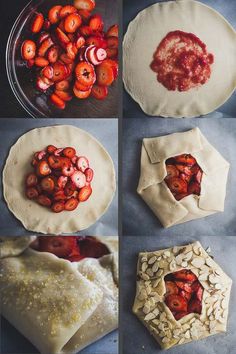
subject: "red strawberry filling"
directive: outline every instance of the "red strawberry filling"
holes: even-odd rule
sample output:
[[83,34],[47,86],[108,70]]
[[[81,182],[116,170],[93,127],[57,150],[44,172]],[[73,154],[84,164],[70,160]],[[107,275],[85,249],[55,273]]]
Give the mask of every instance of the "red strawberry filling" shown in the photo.
[[28,69],[33,71],[37,89],[49,96],[49,102],[59,109],[65,109],[67,103],[74,97],[81,99],[85,99],[91,96],[99,100],[105,99],[108,94],[108,87],[117,79],[118,65],[118,25],[113,25],[105,33],[103,19],[99,13],[92,14],[96,4],[94,0],[74,0],[74,6],[65,2],[65,6],[60,5],[56,5],[50,8],[47,14],[36,13],[30,25],[29,32],[31,35],[23,41],[21,48],[21,55]]
[[184,270],[186,269],[169,274],[165,276],[165,287],[166,285],[165,302],[167,306],[168,306],[176,320],[178,320],[191,313],[201,314],[202,308],[203,287],[198,280],[195,274],[193,274],[191,270]]
[[76,156],[76,151],[73,147],[59,148],[49,144],[46,149],[34,154],[31,164],[35,171],[27,175],[25,180],[26,188],[25,194],[28,199],[33,199],[41,205],[46,207],[50,207],[53,212],[58,213],[64,211],[72,211],[76,209],[80,202],[84,202],[91,196],[92,192],[91,182],[92,182],[94,175],[93,169],[89,165],[89,160],[84,156]]
[[198,164],[195,158],[189,154],[183,154],[167,159],[166,162],[166,167],[167,175],[165,181],[174,196],[176,200],[180,200],[185,197],[191,194],[200,195],[201,189],[202,170]]
[[39,236],[31,245],[32,248],[38,251],[43,252],[48,252],[53,254],[60,258],[64,258],[72,262],[76,262],[81,260],[85,258],[99,258],[110,253],[106,245],[101,242],[94,237],[88,236]]

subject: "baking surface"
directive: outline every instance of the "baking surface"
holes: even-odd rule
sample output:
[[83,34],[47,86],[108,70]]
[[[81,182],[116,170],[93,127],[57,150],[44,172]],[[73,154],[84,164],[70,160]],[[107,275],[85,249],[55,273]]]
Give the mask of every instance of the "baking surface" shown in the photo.
[[[66,124],[73,125],[82,129],[93,135],[105,148],[111,156],[116,170],[116,180],[118,177],[118,163],[117,159],[118,149],[117,120],[111,119],[96,120],[96,119],[83,120],[69,119],[64,120],[60,119],[32,120],[24,119],[2,119],[0,135],[0,150],[1,172],[3,168],[10,148],[21,135],[34,128],[52,125],[61,125]],[[109,236],[118,234],[118,193],[117,190],[115,196],[108,210],[96,223],[86,230],[76,233],[79,235],[96,235]],[[20,222],[13,215],[8,209],[2,194],[2,188],[1,186],[0,195],[0,220],[1,228],[0,235],[21,236],[29,234],[33,232],[26,231]]]
[[[170,236],[174,238],[176,233],[185,236],[196,236],[200,234],[206,234],[210,236],[222,235],[232,236],[236,235],[236,224],[235,220],[236,216],[236,186],[234,180],[236,173],[236,155],[235,157],[236,145],[235,135],[236,127],[236,120],[228,118],[218,119],[204,118],[206,119],[197,118],[189,120],[176,120],[170,119],[152,120],[145,120],[141,119],[124,119],[123,124],[123,167],[123,185],[122,189],[123,195],[123,233],[128,236],[137,235],[148,235],[152,236],[161,235]],[[198,126],[207,139],[231,165],[227,184],[225,205],[225,209],[223,213],[217,213],[210,216],[185,223],[164,229],[152,211],[136,192],[139,179],[140,169],[140,159],[142,140],[144,138],[160,136],[189,130]]]
[[[121,254],[122,262],[122,280],[123,290],[122,294],[123,298],[121,315],[121,325],[124,329],[123,334],[123,350],[122,354],[154,354],[158,353],[179,354],[234,354],[236,346],[236,339],[235,335],[236,327],[235,321],[236,311],[236,281],[234,267],[236,255],[236,238],[223,236],[219,237],[213,237],[199,236],[195,237],[188,236],[184,237],[180,234],[173,240],[164,236],[154,237],[125,237],[121,240],[123,245]],[[142,251],[152,251],[190,243],[199,240],[204,248],[210,247],[214,259],[233,280],[233,284],[231,292],[227,333],[212,336],[205,339],[169,349],[168,351],[161,350],[158,344],[139,320],[132,312],[132,307],[134,300],[136,289],[136,270],[138,253]]]
[[[166,0],[157,1],[153,0],[124,0],[123,19],[123,27],[124,33],[126,33],[129,22],[133,20],[139,12],[148,7],[158,2],[165,2]],[[236,2],[233,0],[221,1],[223,0],[201,0],[201,2],[211,7],[217,11],[227,19],[236,30],[236,19],[235,15],[236,9]],[[143,117],[150,117],[143,112],[140,107],[131,97],[124,89],[123,92],[123,113],[124,117],[130,118]],[[221,117],[236,117],[236,91],[227,102],[215,111],[204,117],[218,118]]]

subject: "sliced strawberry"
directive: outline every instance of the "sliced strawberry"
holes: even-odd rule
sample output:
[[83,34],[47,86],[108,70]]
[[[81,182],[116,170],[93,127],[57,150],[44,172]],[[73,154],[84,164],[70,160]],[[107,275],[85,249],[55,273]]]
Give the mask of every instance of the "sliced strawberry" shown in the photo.
[[93,32],[91,28],[89,26],[83,25],[84,26],[80,26],[79,31],[82,36],[86,37],[91,36]]
[[38,160],[42,160],[46,155],[47,154],[45,150],[41,150],[41,151],[35,153],[35,158],[36,156]]
[[180,172],[190,176],[192,175],[192,172],[191,167],[181,164],[177,164],[175,165],[176,167]]
[[54,93],[50,96],[50,98],[51,102],[58,108],[63,110],[64,108],[65,110],[65,101],[63,100],[58,96]]
[[107,44],[108,48],[118,48],[119,44],[118,37],[112,36],[111,37],[107,37]]
[[69,158],[65,157],[60,157],[61,163],[61,168],[63,169],[65,167],[67,168],[71,166],[72,164]]
[[54,43],[51,37],[49,37],[45,39],[41,44],[38,50],[38,56],[43,57],[45,57],[47,52],[51,46],[52,47],[54,44]]
[[54,155],[57,156],[57,157],[62,155],[63,149],[64,148],[58,148],[54,151]]
[[92,11],[95,7],[95,1],[93,0],[74,0],[74,6],[79,10],[83,10]]
[[53,46],[48,50],[47,57],[50,63],[56,63],[58,59],[59,55],[59,47],[54,45],[55,46]]
[[48,79],[45,75],[44,77],[41,73],[41,78],[44,83],[45,84],[49,87],[53,85],[54,83],[53,84],[52,80]]
[[89,19],[91,16],[91,12],[87,10],[79,9],[78,12],[80,15],[84,23],[87,23]]
[[89,46],[85,52],[85,56],[86,60],[90,62],[90,63],[94,65],[98,65],[101,64],[102,61],[98,60],[96,55],[95,52],[96,54],[96,49],[98,49],[94,46]]
[[71,101],[71,100],[73,97],[70,93],[65,91],[55,90],[54,93],[60,98],[64,101],[66,102]]
[[78,158],[77,163],[77,167],[80,171],[85,172],[86,169],[89,168],[89,162],[87,158],[83,156],[82,156]]
[[165,283],[166,289],[166,293],[165,295],[167,296],[173,294],[178,294],[179,290],[176,284],[174,283],[176,282],[170,281],[166,281]]
[[191,166],[195,164],[196,163],[196,159],[189,154],[183,154],[175,157],[174,158],[177,163],[184,164]]
[[91,93],[91,87],[90,89],[86,91],[82,91],[77,89],[75,85],[73,88],[73,91],[76,97],[80,99],[85,99],[89,97]]
[[67,55],[72,61],[72,63],[75,58],[77,54],[78,50],[75,44],[71,42],[69,42],[66,46]]
[[64,189],[68,181],[68,177],[64,176],[60,176],[58,179],[58,183],[57,181],[59,188],[60,188]]
[[81,202],[84,202],[89,198],[92,193],[92,189],[90,185],[86,186],[84,186],[79,192],[78,196],[78,200]]
[[36,43],[31,40],[25,40],[22,45],[21,51],[22,57],[25,60],[29,60],[34,59],[34,58],[36,54]]
[[91,168],[87,168],[84,173],[86,177],[86,180],[89,184],[93,179],[94,173],[92,169]]
[[50,84],[45,82],[43,78],[42,77],[38,77],[36,83],[36,85],[37,89],[38,89],[44,92],[47,91],[50,86]]
[[197,280],[197,278],[195,274],[190,270],[181,270],[173,273],[173,277],[178,280],[182,280],[188,282],[193,282]]
[[41,185],[42,189],[46,192],[52,192],[54,189],[55,185],[54,180],[50,177],[46,177],[41,180]]
[[113,83],[114,79],[114,74],[113,70],[111,66],[105,63],[105,61],[104,60],[101,64],[96,67],[97,81],[98,85],[105,86],[109,86]]
[[72,147],[67,147],[63,149],[63,155],[68,158],[70,158],[70,159],[76,155],[76,150]]
[[77,64],[77,65],[75,69],[75,74],[78,81],[82,84],[86,86],[90,86],[93,85],[96,79],[96,76],[93,65],[84,61]]
[[74,183],[77,188],[83,188],[85,186],[86,182],[86,177],[84,173],[80,171],[75,171],[71,177],[72,182]]
[[187,191],[187,182],[178,177],[172,177],[168,179],[167,178],[166,182],[168,186],[172,193],[180,194],[182,193],[186,193]]
[[42,194],[43,190],[42,192],[42,188],[40,184],[39,184],[35,186],[36,190],[37,188],[38,194]]
[[183,180],[187,182],[188,184],[190,181],[192,176],[191,175],[183,174],[185,173],[180,173],[179,177]]
[[51,170],[48,164],[45,160],[43,160],[39,162],[37,166],[37,174],[40,176],[46,176],[50,174],[51,172]]
[[47,19],[44,20],[43,29],[47,31],[50,29],[51,25],[50,21]]
[[68,90],[70,86],[70,84],[68,80],[63,80],[61,81],[56,83],[55,87],[57,91],[68,91]]
[[76,237],[74,236],[40,236],[39,239],[39,250],[43,252],[47,252],[52,253],[57,256],[62,258],[65,257],[69,256],[72,252],[75,247],[76,249]]
[[68,199],[65,204],[65,210],[70,211],[72,211],[76,209],[79,203],[78,199],[77,199],[73,197],[69,199]]
[[200,192],[201,188],[199,183],[195,182],[191,182],[188,187],[188,192],[189,194],[193,194],[200,195]]
[[53,154],[55,151],[56,150],[58,149],[56,147],[52,145],[48,145],[47,148],[48,149],[46,149],[49,154]]
[[108,94],[108,87],[106,86],[102,86],[94,84],[92,88],[91,95],[95,98],[99,100],[102,100],[106,98]]
[[40,46],[44,40],[50,37],[50,34],[47,32],[41,32],[37,41],[38,46]]
[[60,201],[53,203],[51,207],[52,211],[56,213],[58,213],[62,212],[65,208],[64,202]]
[[40,205],[48,207],[51,206],[51,199],[48,197],[44,195],[39,195],[37,199],[37,201]]
[[66,166],[62,168],[62,173],[63,175],[68,177],[73,175],[75,171],[74,167],[73,166],[69,166],[69,167]]
[[182,311],[184,312],[179,312],[174,315],[175,319],[178,320],[179,320],[189,314],[190,313],[186,312]]
[[188,312],[191,313],[196,313],[201,314],[202,308],[201,300],[200,302],[198,299],[194,298],[192,299],[191,299],[188,305]]
[[90,86],[86,86],[82,84],[77,80],[75,82],[75,86],[77,90],[82,91],[87,91],[91,90],[92,87]]
[[26,190],[26,194],[27,198],[32,199],[33,199],[37,198],[39,194],[36,188],[34,187],[28,187]]
[[92,16],[91,17],[89,21],[89,27],[94,31],[103,31],[104,25],[104,23],[101,16],[98,14],[96,14]]
[[36,57],[35,60],[35,65],[39,67],[44,67],[48,66],[49,62],[48,60],[42,57]]
[[32,187],[36,186],[38,182],[38,178],[37,178],[36,174],[32,173],[29,173],[26,178],[26,186],[28,187]]
[[102,243],[91,237],[86,237],[78,240],[80,251],[80,255],[87,258],[87,257],[94,258],[100,258],[110,253],[110,252],[105,244]]
[[60,18],[60,12],[62,8],[63,7],[59,5],[55,5],[57,6],[54,6],[50,9],[48,14],[48,18],[51,24],[57,24],[55,23],[59,22]]
[[47,65],[47,66],[43,68],[41,72],[42,76],[43,76],[49,79],[50,81],[53,77],[53,67],[51,65]]
[[90,37],[86,38],[86,45],[88,46],[93,45],[97,47],[101,47],[102,45],[102,38],[98,36],[94,36],[94,35],[92,36],[88,36]]
[[192,293],[192,290],[191,283],[186,282],[182,281],[175,281],[175,282],[178,287],[179,288],[189,293]]
[[85,38],[83,36],[79,35],[76,40],[75,43],[75,44],[77,48],[78,49],[80,49],[83,45],[84,47],[85,42]]
[[100,62],[105,60],[107,56],[107,55],[106,51],[102,48],[96,48],[95,51],[95,56],[98,61],[100,61]]
[[48,158],[48,162],[50,167],[53,169],[60,169],[62,166],[60,157],[54,156],[55,155],[50,155]]
[[31,69],[33,67],[35,62],[34,59],[30,59],[29,61],[28,59],[26,63],[27,67],[27,68]]
[[72,163],[75,165],[78,159],[78,156],[75,156],[71,158]]
[[118,57],[118,49],[116,48],[106,48],[107,57],[111,59],[117,59]]
[[67,197],[64,192],[63,190],[59,190],[53,193],[53,197],[54,201],[62,201],[67,199]]
[[192,294],[191,292],[188,292],[184,290],[180,290],[179,293],[180,297],[181,296],[187,300],[188,303],[191,298]]
[[108,37],[115,36],[113,37],[118,37],[118,25],[116,24],[114,25],[112,25],[107,31],[106,36]]
[[199,169],[199,170],[195,176],[196,182],[200,184],[202,179],[202,175],[203,173],[201,169]]
[[114,77],[115,80],[118,76],[118,65],[117,61],[110,59],[105,59],[103,62],[104,65],[107,65],[111,67],[113,71]]
[[57,27],[55,31],[55,33],[60,43],[63,47],[70,42],[70,40],[68,36],[58,27]]
[[76,13],[77,11],[77,10],[74,6],[70,5],[67,5],[63,7],[60,12],[60,18],[64,18],[71,14]]
[[52,81],[56,83],[57,82],[59,82],[63,80],[67,77],[67,69],[64,63],[57,62],[52,65],[53,67],[53,76]]
[[31,27],[31,31],[34,33],[39,33],[41,30],[44,24],[44,18],[42,13],[36,13],[36,14],[33,20]]
[[77,13],[73,13],[69,15],[65,18],[65,24],[64,22],[65,30],[68,33],[75,33],[81,24],[82,24],[82,20],[79,14]]
[[203,286],[202,288],[201,284],[196,292],[196,298],[201,302],[202,301],[203,293]]
[[64,190],[65,194],[67,197],[72,196],[75,191],[76,191],[76,187],[74,183],[71,182],[73,181],[69,181],[66,185]]
[[177,177],[179,176],[179,172],[177,168],[176,169],[175,165],[174,165],[168,164],[170,165],[166,165],[166,167],[167,175],[165,179],[168,179],[173,177]]
[[186,300],[182,297],[180,295],[172,294],[170,295],[168,295],[165,299],[166,304],[169,308],[171,311],[178,312],[187,312],[187,308],[188,304]]

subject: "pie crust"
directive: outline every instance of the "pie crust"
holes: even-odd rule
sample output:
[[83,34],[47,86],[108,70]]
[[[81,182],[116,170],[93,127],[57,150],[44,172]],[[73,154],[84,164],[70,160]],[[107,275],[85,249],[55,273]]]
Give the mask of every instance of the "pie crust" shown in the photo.
[[[200,2],[189,0],[177,0],[157,3],[141,11],[130,24],[124,38],[123,47],[123,77],[125,88],[146,114],[150,115],[176,118],[185,117],[193,117],[206,114],[213,111],[223,104],[231,95],[234,91],[236,86],[236,69],[235,65],[236,49],[236,33],[232,26],[217,12],[213,9]],[[171,91],[167,90],[162,84],[157,81],[156,74],[151,70],[150,65],[155,51],[158,45],[169,32],[177,30],[194,34],[207,45],[208,51],[214,55],[214,61],[211,76],[207,83],[198,87],[185,92]]]
[[[76,127],[67,125],[53,126],[34,129],[21,136],[15,144],[11,147],[3,172],[3,187],[5,199],[10,210],[22,223],[27,230],[48,234],[52,234],[71,233],[86,229],[97,221],[107,210],[113,198],[116,188],[115,172],[113,162],[110,156],[103,146],[92,136],[86,132]],[[57,214],[31,200],[26,198],[24,189],[25,183],[25,175],[33,170],[29,168],[33,152],[43,150],[46,146],[51,144],[62,147],[70,146],[75,147],[80,156],[86,156],[90,162],[90,166],[95,171],[94,179],[91,184],[93,192],[90,198],[84,203],[80,203],[78,207],[73,211],[69,212],[62,212]]]
[[[177,345],[186,343],[213,335],[222,332],[226,332],[230,293],[232,281],[212,258],[203,248],[198,241],[188,245],[181,246],[150,252],[143,252],[139,254],[137,269],[138,278],[137,283],[136,295],[133,307],[134,314],[140,319],[163,349],[167,349]],[[164,277],[168,274],[181,269],[190,269],[197,277],[204,289],[202,303],[202,310],[201,314],[192,313],[176,321],[171,311],[166,305],[164,301],[164,296],[166,291]]]
[[[198,128],[195,128],[186,132],[176,133],[159,137],[143,139],[141,154],[141,169],[139,182],[137,192],[149,206],[158,218],[164,227],[168,227],[195,219],[204,217],[224,210],[224,205],[229,164],[220,154],[207,140]],[[164,180],[167,175],[165,161],[169,158],[186,153],[190,154],[196,159],[203,172],[201,184],[201,192],[200,196],[191,194],[177,202]]]
[[79,262],[71,262],[61,259],[47,252],[39,252],[29,248],[16,257],[8,257],[0,259],[0,269],[1,313],[10,323],[35,345],[42,354],[74,354],[118,327],[118,289],[113,270],[118,267],[117,258],[118,241],[117,237],[99,237],[100,241],[107,245],[111,253],[99,259],[87,258]]

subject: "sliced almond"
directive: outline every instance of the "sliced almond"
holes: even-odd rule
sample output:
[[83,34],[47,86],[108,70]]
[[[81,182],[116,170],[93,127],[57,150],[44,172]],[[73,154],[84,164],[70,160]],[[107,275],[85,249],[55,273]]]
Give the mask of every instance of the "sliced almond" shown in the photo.
[[153,264],[152,269],[153,273],[156,273],[157,272],[159,267],[158,266],[158,261],[157,261]]
[[158,257],[154,256],[152,257],[148,260],[148,264],[151,265],[156,262],[157,258]]
[[222,288],[221,284],[217,283],[216,282],[215,287],[218,291],[219,290]]
[[159,269],[157,273],[156,274],[157,276],[161,276],[163,273],[164,272],[163,269]]
[[151,268],[149,268],[146,270],[146,274],[148,274],[148,276],[152,277],[153,276],[153,272]]
[[153,311],[153,313],[157,316],[158,316],[160,312],[158,308],[156,307]]
[[148,267],[148,263],[146,262],[142,263],[141,269],[143,273],[144,272],[146,271]]
[[142,279],[147,281],[148,280],[151,278],[145,273],[142,273],[141,277]]
[[151,311],[149,302],[146,302],[144,305],[143,309],[142,309],[145,314],[151,313],[149,312]]
[[138,298],[140,298],[138,299],[142,301],[145,300],[147,297],[147,293],[145,289],[142,289],[139,294]]
[[187,253],[184,258],[184,261],[188,261],[186,262],[190,261],[193,256],[193,252],[191,251]]
[[161,280],[162,279],[158,279],[154,280],[154,282],[152,284],[153,288],[156,288]]
[[190,332],[188,329],[186,333],[185,331],[184,337],[187,339],[190,339]]
[[181,338],[178,342],[178,344],[183,344],[185,342],[185,338]]
[[174,246],[172,250],[174,254],[177,254],[178,253],[178,249],[180,249],[176,246]]
[[168,251],[166,251],[163,253],[166,257],[170,257],[171,253],[170,255],[170,251],[166,250]]
[[200,249],[199,245],[195,244],[193,247],[193,250],[196,255],[200,255]]
[[169,265],[169,269],[172,271],[176,269],[176,264],[175,260],[172,260]]
[[155,319],[156,316],[152,313],[151,312],[149,313],[144,317],[144,321],[149,321]]
[[203,273],[199,275],[198,280],[200,281],[203,280],[201,281],[206,281],[208,278],[208,273]]
[[180,255],[176,256],[175,260],[178,265],[181,265],[183,259],[183,255],[182,254],[178,254]]
[[188,265],[189,264],[185,261],[181,263],[181,266],[184,268],[186,268]]
[[201,257],[197,257],[195,258],[191,261],[191,263],[192,265],[197,268],[201,268],[205,263],[205,259]]
[[209,278],[210,283],[215,284],[219,282],[219,277],[214,275],[215,274],[211,274],[210,273]]
[[162,340],[163,343],[168,343],[169,342],[169,338],[168,337],[164,337]]
[[147,262],[147,256],[144,256],[141,258],[141,262]]

